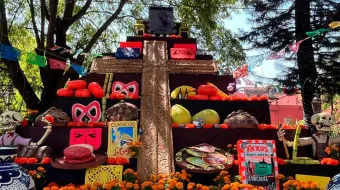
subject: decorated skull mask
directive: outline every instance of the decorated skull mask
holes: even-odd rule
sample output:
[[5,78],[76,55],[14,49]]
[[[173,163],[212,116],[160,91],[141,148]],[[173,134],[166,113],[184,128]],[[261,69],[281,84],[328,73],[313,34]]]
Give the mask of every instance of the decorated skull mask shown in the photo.
[[0,115],[0,130],[3,131],[10,131],[15,129],[15,127],[20,126],[23,119],[22,115],[18,112],[11,111],[7,111]]
[[316,127],[317,131],[326,132],[330,132],[332,131],[331,127],[335,122],[334,117],[326,113],[316,113],[318,114],[314,114],[311,119],[313,125]]

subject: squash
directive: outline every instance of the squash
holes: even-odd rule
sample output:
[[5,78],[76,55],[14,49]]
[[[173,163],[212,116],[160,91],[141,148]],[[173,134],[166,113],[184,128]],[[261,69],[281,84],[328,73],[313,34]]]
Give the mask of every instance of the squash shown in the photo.
[[216,87],[208,85],[201,85],[197,90],[198,95],[202,95],[213,96],[217,95],[218,89]]

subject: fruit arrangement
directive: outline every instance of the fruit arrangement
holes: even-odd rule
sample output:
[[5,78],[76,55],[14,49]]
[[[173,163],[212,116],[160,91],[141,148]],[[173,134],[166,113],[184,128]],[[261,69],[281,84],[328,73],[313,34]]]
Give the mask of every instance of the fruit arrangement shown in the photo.
[[[179,99],[198,100],[202,100],[221,101],[255,101],[268,100],[268,96],[254,96],[248,97],[245,95],[233,95],[235,94],[228,95],[213,84],[209,82],[205,85],[200,85],[197,89],[193,87],[185,85],[181,86],[178,87],[171,92],[171,98],[174,99]],[[233,88],[231,85],[226,88],[230,91],[228,88]]]
[[102,88],[99,84],[95,82],[91,82],[87,87],[87,85],[86,81],[82,80],[75,80],[71,81],[68,81],[66,86],[68,86],[66,88],[62,88],[57,91],[57,95],[63,97],[73,97],[73,96],[81,98],[89,98],[93,96],[97,98],[101,98],[104,97],[104,92]]
[[207,109],[203,110],[196,114],[192,117],[190,112],[185,108],[182,106],[178,104],[175,105],[171,107],[171,117],[174,124],[186,124],[190,123],[194,121],[193,123],[195,127],[203,127],[205,123],[206,124],[213,125],[218,124],[220,123],[220,119],[219,114],[215,111],[211,109]]

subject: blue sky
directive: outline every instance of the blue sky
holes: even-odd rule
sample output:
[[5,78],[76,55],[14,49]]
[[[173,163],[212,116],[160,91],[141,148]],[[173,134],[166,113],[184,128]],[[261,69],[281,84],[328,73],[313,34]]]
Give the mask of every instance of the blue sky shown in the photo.
[[[247,26],[251,26],[247,22],[247,15],[241,10],[240,9],[239,13],[235,13],[231,14],[231,19],[229,19],[225,21],[225,27],[229,29],[234,33],[236,34],[238,33],[240,29],[245,30],[247,30]],[[262,65],[255,68],[254,71],[256,75],[263,76],[270,78],[272,78],[276,77],[278,73],[276,71],[274,67],[274,61],[265,61]],[[261,54],[262,53],[255,50],[246,52],[248,56]],[[244,46],[247,44],[243,44]]]

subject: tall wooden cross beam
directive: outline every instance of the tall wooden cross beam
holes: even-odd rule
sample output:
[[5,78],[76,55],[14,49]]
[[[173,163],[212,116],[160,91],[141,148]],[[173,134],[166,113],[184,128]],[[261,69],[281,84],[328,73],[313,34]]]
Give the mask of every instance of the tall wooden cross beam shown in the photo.
[[174,171],[174,157],[171,126],[170,109],[171,109],[170,100],[169,74],[175,73],[188,74],[217,74],[217,65],[214,61],[208,60],[168,60],[167,43],[163,41],[144,41],[143,60],[130,60],[108,59],[97,59],[92,63],[91,72],[96,73],[142,73],[141,115],[140,124],[144,133],[141,140],[143,147],[138,158],[138,172],[141,176],[141,180],[146,180],[149,174],[158,174],[160,173],[167,174]]

